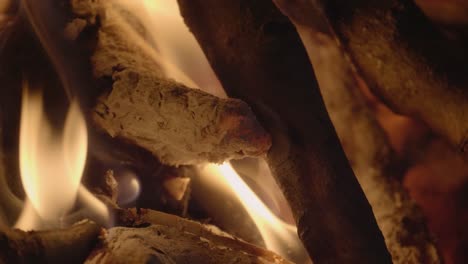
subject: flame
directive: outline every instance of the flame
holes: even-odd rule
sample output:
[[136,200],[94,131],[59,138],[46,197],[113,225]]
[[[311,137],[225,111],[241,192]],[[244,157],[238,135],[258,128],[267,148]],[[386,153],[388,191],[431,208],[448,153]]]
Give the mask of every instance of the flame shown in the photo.
[[[115,23],[119,23],[124,34],[147,55],[163,67],[166,76],[193,88],[197,88],[220,97],[226,97],[224,90],[209,64],[207,59],[198,43],[185,24],[181,15],[176,0],[142,0],[138,1],[114,0],[105,3],[120,5],[121,9],[138,15],[141,24],[147,29],[149,36],[138,34],[134,28],[121,17],[119,13],[110,7],[106,14],[113,17]],[[204,166],[199,173],[207,178],[206,182],[214,183],[218,180],[223,181],[216,184],[220,187],[225,186],[234,192],[256,224],[266,244],[267,248],[293,260],[299,263],[307,263],[307,254],[298,237],[296,227],[286,223],[273,214],[269,209],[248,186],[228,163],[219,166],[212,164]]]
[[[143,0],[145,7],[151,18],[151,31],[153,40],[157,45],[157,47],[163,57],[164,61],[168,61],[193,81],[197,88],[203,87],[207,92],[215,94],[222,97],[226,97],[221,85],[212,70],[204,54],[195,38],[190,32],[187,26],[186,26],[180,13],[177,1],[171,0]],[[166,73],[176,79],[176,72],[167,67]]]
[[293,225],[287,223],[280,219],[266,206],[237,173],[229,163],[225,163],[221,165],[209,164],[200,169],[200,173],[213,183],[221,187],[227,186],[233,190],[235,194],[257,226],[264,241],[267,248],[297,263],[305,263],[307,260],[307,254],[297,234],[297,228]]
[[[176,0],[149,0],[135,1],[115,0],[133,12],[137,12],[144,26],[149,30],[151,41],[158,49],[152,49],[148,43],[136,34],[133,34],[143,48],[160,64],[164,67],[166,75],[190,87],[202,89],[206,92],[222,97],[226,97],[224,90],[209,64],[207,59],[198,43],[185,24],[180,14],[179,7]],[[273,214],[268,208],[249,187],[228,163],[221,165],[210,164],[203,167],[200,172],[201,176],[207,176],[205,182],[212,184],[218,180],[223,182],[214,183],[220,187],[225,186],[233,190],[256,224],[268,248],[299,263],[307,263],[307,254],[298,237],[296,227],[286,223]]]
[[119,19],[119,15],[117,11],[109,10],[119,23],[127,36],[133,40],[131,41],[163,68],[166,76],[182,83],[189,87],[201,89],[207,92],[224,98],[226,95],[220,83],[209,64],[208,60],[194,37],[190,32],[180,15],[178,4],[175,0],[143,0],[137,1],[117,0],[109,1],[109,3],[120,5],[123,9],[138,15],[141,23],[148,31],[148,36],[143,37],[124,19]]
[[26,195],[26,202],[20,217],[16,224],[17,229],[40,229],[44,224],[57,226],[62,218],[72,209],[75,204],[80,187],[81,179],[85,164],[87,152],[87,132],[85,120],[76,101],[72,102],[67,114],[63,131],[60,136],[53,130],[45,115],[43,108],[42,95],[30,91],[26,82],[23,94],[20,127],[20,166],[21,178]]

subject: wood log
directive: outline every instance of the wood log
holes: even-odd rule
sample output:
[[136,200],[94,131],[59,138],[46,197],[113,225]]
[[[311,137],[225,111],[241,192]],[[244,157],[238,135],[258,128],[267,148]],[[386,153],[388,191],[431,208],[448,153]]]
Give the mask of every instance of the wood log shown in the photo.
[[122,224],[133,228],[118,227],[110,229],[101,239],[101,246],[96,248],[85,263],[147,263],[152,261],[158,263],[228,263],[232,262],[241,263],[292,263],[271,252],[234,238],[216,228],[172,215],[156,211],[141,209],[130,209],[128,210],[119,210],[119,218]]
[[435,243],[428,230],[422,212],[410,198],[398,180],[403,172],[384,131],[375,118],[374,114],[359,87],[359,82],[345,55],[332,38],[323,35],[318,37],[306,31],[298,30],[314,68],[326,106],[348,158],[364,192],[371,205],[378,224],[384,236],[394,263],[440,263],[440,261]]
[[350,58],[353,64],[372,90],[376,94],[396,112],[402,113],[424,121],[435,131],[445,137],[462,152],[468,153],[468,68],[466,64],[468,53],[464,42],[450,41],[417,7],[413,1],[405,0],[390,0],[380,1],[366,0],[344,1],[274,0],[278,5],[294,22],[298,28],[335,37]]
[[217,244],[203,237],[187,232],[182,231],[176,228],[158,225],[149,225],[151,226],[140,228],[134,228],[116,227],[109,229],[102,240],[102,247],[98,247],[84,263],[94,263],[98,264],[109,263],[168,263],[172,264],[177,263],[228,263],[234,260],[239,263],[291,263],[284,260],[279,260],[269,261],[259,256],[247,253],[227,247],[222,244]]
[[314,263],[391,263],[391,259],[370,207],[359,185],[345,156],[326,111],[306,53],[294,27],[274,6],[271,1],[214,1],[178,0],[182,15],[197,39],[229,95],[244,99],[251,105],[262,123],[272,135],[273,143],[268,155],[268,162],[291,207],[298,226],[298,232]]
[[[101,98],[94,110],[93,117],[95,123],[113,137],[121,137],[150,151],[164,163],[170,165],[191,164],[208,161],[213,162],[221,162],[226,159],[262,155],[267,151],[271,143],[270,137],[259,124],[248,105],[238,99],[222,99],[196,89],[192,89],[166,77],[161,66],[157,55],[145,37],[147,32],[137,15],[130,13],[116,1],[72,1],[72,8],[78,17],[68,27],[69,32],[75,28],[97,27],[97,42],[91,59],[95,78],[102,79],[112,79],[110,91]],[[99,19],[99,26],[95,23]]]
[[26,232],[18,230],[4,229],[0,232],[0,263],[83,263],[89,253],[98,241],[98,236],[100,229],[95,223],[88,221],[83,221],[65,229],[58,229],[46,231],[36,231]]

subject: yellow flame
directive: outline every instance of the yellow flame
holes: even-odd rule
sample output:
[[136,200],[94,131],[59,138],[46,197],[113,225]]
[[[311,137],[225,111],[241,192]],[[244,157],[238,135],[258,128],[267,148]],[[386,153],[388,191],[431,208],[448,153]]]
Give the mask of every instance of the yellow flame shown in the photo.
[[143,25],[149,32],[146,40],[140,35],[123,19],[119,19],[118,13],[113,14],[119,22],[126,35],[137,45],[151,58],[153,59],[163,68],[166,75],[193,88],[198,88],[221,97],[227,97],[219,81],[211,68],[207,59],[195,38],[190,32],[180,15],[178,4],[176,0],[144,0],[138,1],[115,0],[109,1],[122,7],[122,8],[137,15]]
[[44,112],[41,94],[30,92],[26,83],[23,95],[20,129],[20,169],[23,186],[27,197],[27,201],[16,227],[23,229],[39,228],[39,220],[36,216],[47,222],[56,222],[62,217],[74,206],[82,175],[85,164],[87,149],[87,137],[86,124],[77,102],[72,102],[66,118],[64,129],[62,135],[56,135],[46,117]]
[[268,249],[269,249],[285,257],[295,261],[299,260],[302,262],[307,256],[300,240],[297,234],[297,230],[295,226],[284,222],[275,215],[269,209],[250,188],[232,167],[228,162],[221,165],[209,164],[201,169],[200,173],[210,178],[210,181],[221,181],[220,187],[227,184],[234,192],[257,226]]

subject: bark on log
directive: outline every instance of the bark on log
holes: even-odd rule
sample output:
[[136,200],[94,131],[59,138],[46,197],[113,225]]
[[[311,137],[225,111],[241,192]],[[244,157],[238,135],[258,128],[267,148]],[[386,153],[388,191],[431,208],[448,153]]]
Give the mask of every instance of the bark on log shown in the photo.
[[[391,106],[394,111],[406,114],[426,122],[433,130],[449,139],[462,152],[468,153],[468,68],[466,64],[468,52],[463,42],[450,41],[422,13],[411,0],[387,0],[383,1],[363,0],[346,1],[276,0],[277,5],[300,27],[325,34],[331,37],[335,36],[371,89],[385,102]],[[329,24],[335,33],[329,31]]]
[[69,33],[73,27],[83,29],[83,23],[89,23],[91,27],[97,27],[97,42],[92,59],[95,78],[112,78],[112,90],[100,99],[94,111],[94,119],[97,125],[114,137],[121,137],[149,150],[164,163],[169,165],[190,164],[206,161],[221,162],[226,159],[261,155],[267,151],[271,143],[270,138],[259,124],[247,104],[237,99],[222,99],[196,89],[192,89],[165,77],[156,53],[149,40],[145,37],[148,33],[136,15],[128,12],[116,1],[72,1],[73,10],[79,18],[75,19],[68,27]]
[[94,250],[85,263],[146,263],[150,262],[161,263],[229,263],[233,262],[240,263],[292,263],[271,252],[231,237],[220,231],[199,223],[172,215],[156,211],[143,209],[139,210],[130,209],[128,210],[120,210],[119,218],[124,226],[134,226],[134,228],[128,228],[120,227],[112,228],[101,238],[102,245]]
[[270,1],[214,1],[178,0],[182,15],[199,42],[228,94],[245,100],[251,105],[263,124],[272,135],[273,143],[267,158],[272,171],[288,199],[297,222],[299,234],[314,263],[391,263],[391,258],[387,250],[381,233],[377,226],[370,207],[347,161],[326,111],[314,78],[312,69],[300,40],[292,24],[282,16]]
[[427,228],[424,217],[421,211],[409,197],[398,180],[402,171],[384,131],[380,126],[359,88],[359,84],[355,74],[345,56],[333,39],[327,36],[318,36],[312,32],[298,30],[314,68],[326,106],[347,156],[372,208],[378,224],[382,231],[394,263],[440,263],[435,244]]
[[59,229],[47,231],[36,231],[26,232],[18,230],[12,230],[8,229],[0,231],[0,263],[83,263],[96,243],[100,229],[97,225],[89,221],[85,221],[65,229]]

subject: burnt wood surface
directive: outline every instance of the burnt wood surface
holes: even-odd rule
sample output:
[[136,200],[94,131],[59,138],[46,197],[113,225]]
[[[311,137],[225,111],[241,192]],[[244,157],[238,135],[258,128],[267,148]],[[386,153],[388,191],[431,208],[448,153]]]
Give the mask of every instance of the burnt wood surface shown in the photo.
[[125,227],[115,227],[108,230],[101,238],[101,243],[89,256],[85,263],[94,263],[98,264],[109,263],[189,263],[267,263],[290,264],[291,262],[272,252],[235,238],[213,226],[203,224],[173,215],[152,210],[131,208],[133,209],[116,209],[117,223]]
[[100,229],[100,227],[94,223],[89,221],[84,221],[65,229],[59,229],[44,231],[36,231],[26,232],[18,230],[0,228],[0,263],[83,263],[97,242]]
[[415,263],[441,263],[435,242],[427,227],[424,216],[418,206],[412,201],[399,180],[401,179],[406,171],[401,161],[393,150],[386,133],[379,123],[369,102],[360,88],[363,84],[357,77],[346,57],[333,38],[308,31],[298,30],[305,46],[317,77],[326,106],[344,149],[359,182],[365,194],[371,205],[378,224],[384,236],[387,247],[394,263]]
[[91,114],[94,124],[112,137],[121,138],[150,151],[163,163],[169,165],[176,165],[196,164],[202,162],[222,162],[227,159],[264,155],[271,145],[270,137],[259,124],[248,105],[239,99],[221,98],[183,84],[166,75],[163,60],[152,42],[149,31],[138,15],[131,12],[133,5],[139,5],[139,2],[111,1],[70,1],[74,19],[67,26],[66,31],[79,42],[80,37],[94,38],[94,45],[90,47],[91,53],[90,62],[95,83],[101,83],[104,91],[99,98]]
[[468,57],[466,39],[450,39],[410,0],[356,0],[348,1],[274,0],[278,5],[294,22],[298,28],[335,36],[373,92],[377,95],[395,111],[420,119],[429,125],[433,130],[447,138],[455,146],[466,155],[468,146],[468,68],[466,64]]
[[294,27],[275,7],[270,0],[252,1],[178,0],[182,14],[189,27],[196,37],[228,94],[247,101],[268,131],[272,134],[273,144],[268,156],[268,162],[275,176],[291,206],[297,223],[300,236],[315,263],[391,263],[391,259],[370,207],[351,169],[326,111],[306,53]]

